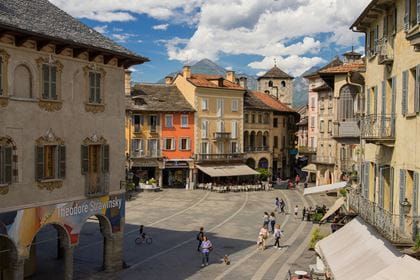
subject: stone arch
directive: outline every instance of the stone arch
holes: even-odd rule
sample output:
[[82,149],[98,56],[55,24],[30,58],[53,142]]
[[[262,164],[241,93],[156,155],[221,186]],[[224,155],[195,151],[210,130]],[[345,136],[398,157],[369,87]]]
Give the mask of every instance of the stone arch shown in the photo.
[[269,162],[267,158],[263,157],[258,161],[258,168],[262,168],[267,169],[269,168]]
[[[12,60],[10,64],[10,73],[13,73],[13,75],[8,75],[9,85],[11,85],[11,90],[10,95],[12,96],[16,96],[15,93],[16,86],[15,84],[16,82],[20,82],[21,78],[17,79],[16,76],[16,70],[25,70],[29,72],[30,76],[30,83],[31,89],[30,94],[31,92],[31,97],[29,98],[35,98],[35,92],[38,90],[36,81],[35,73],[37,73],[35,65],[29,61],[23,60]],[[23,85],[18,85],[21,86]]]
[[100,230],[104,237],[109,238],[113,237],[112,236],[112,225],[110,221],[105,215],[99,214],[93,214],[85,219],[82,224],[82,226],[87,223],[88,219],[95,217],[98,219],[99,225]]
[[256,167],[256,163],[255,159],[251,158],[248,158],[246,161],[246,165],[253,169],[257,168]]
[[249,138],[250,136],[249,131],[244,131],[244,140],[243,138],[244,143],[244,147],[248,148],[250,145],[250,138]]
[[262,132],[260,131],[258,131],[256,135],[256,145],[257,147],[261,147],[262,145],[263,140],[262,137],[263,139]]
[[13,79],[13,89],[12,94],[14,97],[23,98],[33,98],[33,76],[31,71],[29,67],[25,64],[20,64],[16,66],[14,70],[13,75],[16,79]]
[[268,87],[273,87],[273,82],[271,79],[268,83]]
[[268,147],[269,145],[269,132],[267,131],[266,130],[263,134],[262,142],[262,146],[264,147]]
[[255,131],[252,131],[250,134],[250,143],[249,141],[250,147],[255,147],[256,145],[256,135]]

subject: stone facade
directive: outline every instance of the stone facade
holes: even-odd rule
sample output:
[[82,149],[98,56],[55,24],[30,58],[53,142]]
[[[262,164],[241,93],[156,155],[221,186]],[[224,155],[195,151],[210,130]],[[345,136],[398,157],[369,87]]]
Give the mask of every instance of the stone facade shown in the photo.
[[293,101],[293,78],[284,72],[276,66],[275,66],[262,76],[258,78],[258,91],[263,92],[272,96],[281,102],[286,105],[291,106]]

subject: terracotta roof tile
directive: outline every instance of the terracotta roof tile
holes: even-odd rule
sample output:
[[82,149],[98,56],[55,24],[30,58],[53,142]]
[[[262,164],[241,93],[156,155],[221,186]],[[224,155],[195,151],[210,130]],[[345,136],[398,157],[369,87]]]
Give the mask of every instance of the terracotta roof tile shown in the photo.
[[[227,80],[222,76],[218,75],[217,75],[195,74],[191,74],[191,78],[187,79],[193,84],[198,87],[219,88],[223,88],[239,90],[245,90],[245,89],[235,83],[233,83]],[[219,80],[223,81],[222,82],[222,86],[219,86],[218,81]]]
[[269,70],[263,75],[258,78],[258,80],[262,78],[276,78],[289,79],[293,79],[293,77],[289,75],[282,70],[276,66],[275,66]]
[[253,91],[250,93],[259,99],[274,110],[277,111],[281,112],[285,112],[296,113],[296,111],[279,101],[273,97],[265,93],[259,92],[257,91]]
[[247,110],[256,110],[273,111],[272,107],[271,107],[267,105],[250,91],[249,90],[245,93],[244,98],[244,109]]
[[359,61],[348,63],[346,63],[342,65],[330,67],[323,70],[319,71],[320,74],[330,74],[347,73],[353,71],[365,71],[365,64],[363,60],[359,60]]

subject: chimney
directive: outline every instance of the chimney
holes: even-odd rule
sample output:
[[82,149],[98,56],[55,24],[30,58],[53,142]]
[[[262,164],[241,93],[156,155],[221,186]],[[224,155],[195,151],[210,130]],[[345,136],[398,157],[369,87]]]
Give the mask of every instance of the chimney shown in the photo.
[[247,77],[240,77],[239,80],[239,84],[242,88],[247,89]]
[[222,77],[218,79],[218,87],[222,87],[225,85],[223,84],[224,78]]
[[131,73],[133,73],[129,70],[125,70],[125,94],[126,96],[130,96],[131,94]]
[[226,80],[231,81],[229,82],[235,83],[236,79],[235,78],[235,72],[231,70],[228,70],[226,73]]
[[191,78],[191,66],[187,66],[187,65],[183,67],[183,74],[184,78],[188,79]]
[[172,84],[173,80],[173,77],[169,76],[166,76],[165,79],[165,84],[168,85]]

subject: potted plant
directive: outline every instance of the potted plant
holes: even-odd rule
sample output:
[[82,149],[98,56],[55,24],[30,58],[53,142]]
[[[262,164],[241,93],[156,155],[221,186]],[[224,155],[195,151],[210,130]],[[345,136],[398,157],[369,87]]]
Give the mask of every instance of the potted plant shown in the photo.
[[266,182],[271,176],[271,171],[268,169],[263,168],[259,168],[258,170],[257,168],[257,172],[261,174],[259,174],[259,179],[262,181]]

